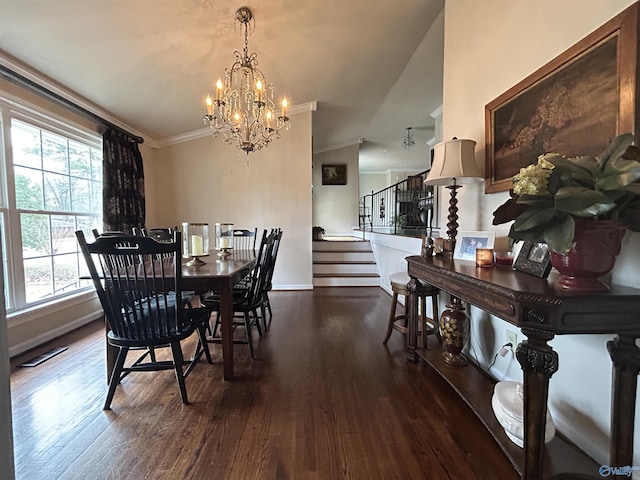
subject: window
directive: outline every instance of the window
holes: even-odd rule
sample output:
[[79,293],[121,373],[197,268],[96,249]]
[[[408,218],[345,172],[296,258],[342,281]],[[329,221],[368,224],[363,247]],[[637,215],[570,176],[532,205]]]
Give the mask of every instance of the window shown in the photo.
[[102,225],[102,147],[100,138],[54,121],[49,122],[42,118],[30,118],[5,107],[2,118],[10,123],[10,142],[5,142],[2,151],[5,157],[2,187],[4,191],[0,207],[0,227],[4,241],[5,293],[7,311],[16,310],[64,296],[89,286],[89,281],[79,281],[79,276],[86,274],[85,262],[79,250],[74,231],[79,230],[89,231]]

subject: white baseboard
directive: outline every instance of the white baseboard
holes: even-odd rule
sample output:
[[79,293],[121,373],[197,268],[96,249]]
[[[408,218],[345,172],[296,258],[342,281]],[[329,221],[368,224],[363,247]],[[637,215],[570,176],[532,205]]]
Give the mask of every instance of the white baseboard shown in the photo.
[[67,333],[102,317],[103,315],[102,311],[99,311],[86,315],[54,329],[50,330],[19,344],[14,345],[9,348],[9,356],[10,358],[27,351],[40,345],[63,335]]

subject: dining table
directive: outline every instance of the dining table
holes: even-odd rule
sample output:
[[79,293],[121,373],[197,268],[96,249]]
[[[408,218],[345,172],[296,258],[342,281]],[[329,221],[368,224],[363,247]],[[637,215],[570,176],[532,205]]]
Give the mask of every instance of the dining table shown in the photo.
[[[220,314],[223,369],[223,379],[229,381],[234,378],[233,331],[233,286],[241,280],[254,266],[256,262],[256,254],[254,250],[239,250],[233,249],[229,255],[224,257],[218,256],[216,250],[210,250],[208,256],[198,256],[205,263],[194,266],[187,266],[190,257],[183,258],[181,267],[182,279],[182,287],[184,291],[205,292],[214,290],[219,292],[220,304]],[[107,377],[111,374],[118,350],[107,343]]]

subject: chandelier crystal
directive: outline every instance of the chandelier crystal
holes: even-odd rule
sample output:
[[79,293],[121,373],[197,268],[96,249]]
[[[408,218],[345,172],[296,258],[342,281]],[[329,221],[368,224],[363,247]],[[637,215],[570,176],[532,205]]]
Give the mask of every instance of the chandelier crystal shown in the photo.
[[407,127],[406,130],[406,135],[403,140],[403,148],[406,150],[410,150],[415,147],[415,142],[411,133],[411,131],[412,127]]
[[288,130],[290,122],[287,116],[287,101],[285,96],[277,112],[274,100],[274,88],[257,66],[258,62],[256,53],[248,54],[248,24],[254,17],[249,7],[240,7],[235,14],[235,18],[244,28],[244,52],[234,51],[236,59],[231,68],[225,69],[224,82],[219,78],[216,83],[216,93],[214,99],[209,95],[205,100],[207,111],[203,121],[213,130],[213,137],[221,136],[227,144],[234,145],[247,154],[263,148],[275,139],[280,138],[280,131],[284,128]]

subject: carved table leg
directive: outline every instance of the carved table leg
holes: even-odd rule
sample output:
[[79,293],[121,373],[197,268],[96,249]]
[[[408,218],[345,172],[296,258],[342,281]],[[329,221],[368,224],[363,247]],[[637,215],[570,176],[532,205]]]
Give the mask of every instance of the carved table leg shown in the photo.
[[607,348],[613,363],[612,396],[610,461],[611,465],[617,467],[632,466],[633,460],[634,420],[635,416],[637,377],[640,372],[640,349],[635,343],[635,337],[630,335],[619,335],[607,343]]
[[542,479],[543,466],[544,460],[545,430],[547,410],[548,388],[549,379],[558,370],[558,354],[546,343],[554,337],[552,333],[523,329],[522,331],[528,338],[519,345],[516,352],[516,356],[523,370],[524,386],[524,440],[525,462],[522,478],[526,480],[537,480]]
[[419,319],[418,306],[419,297],[417,293],[418,285],[418,281],[412,276],[407,286],[409,293],[408,298],[405,298],[405,302],[408,302],[408,339],[407,337],[408,352],[407,357],[409,361],[417,362],[419,358],[416,352],[418,329],[418,323]]

